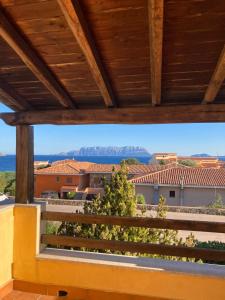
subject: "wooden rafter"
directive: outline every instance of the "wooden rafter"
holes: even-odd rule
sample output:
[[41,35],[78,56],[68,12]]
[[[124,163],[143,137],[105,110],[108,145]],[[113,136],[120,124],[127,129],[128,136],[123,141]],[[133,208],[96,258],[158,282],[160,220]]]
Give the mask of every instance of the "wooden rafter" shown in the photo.
[[101,60],[93,38],[90,31],[84,15],[80,6],[79,1],[65,0],[58,0],[59,5],[72,32],[76,40],[83,52],[89,65],[91,71],[101,93],[103,97],[106,106],[110,107],[115,106],[115,99],[113,91],[107,74]]
[[216,104],[206,105],[197,104],[193,105],[165,106],[156,106],[124,108],[87,109],[71,110],[56,110],[36,111],[12,113],[6,113],[0,114],[0,118],[10,125],[37,124],[77,125],[84,124],[155,124],[178,123],[190,123],[213,122],[225,122],[225,104]]
[[148,0],[149,24],[149,33],[150,53],[151,75],[151,83],[152,105],[160,105],[161,101],[161,92],[162,70],[162,56],[163,34],[163,20],[164,0]]
[[215,69],[210,81],[204,97],[203,103],[210,103],[214,101],[216,97],[225,78],[225,44],[221,53]]
[[0,35],[17,54],[32,72],[45,86],[65,108],[75,108],[75,105],[67,92],[51,71],[31,46],[25,39],[21,34],[16,26],[10,22],[8,17],[5,13],[0,6]]
[[11,107],[17,111],[29,110],[32,109],[32,106],[17,93],[14,88],[10,85],[4,80],[0,78],[0,95],[1,101],[5,103],[7,105],[13,106]]

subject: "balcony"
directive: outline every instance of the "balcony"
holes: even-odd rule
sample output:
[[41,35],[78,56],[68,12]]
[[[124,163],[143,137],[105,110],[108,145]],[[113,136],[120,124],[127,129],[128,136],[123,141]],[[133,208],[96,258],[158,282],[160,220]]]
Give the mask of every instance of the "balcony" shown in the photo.
[[[0,118],[7,124],[16,127],[16,205],[0,206],[0,299],[47,299],[51,299],[87,300],[116,299],[125,300],[173,300],[225,299],[225,270],[223,266],[184,262],[178,262],[134,256],[94,253],[60,249],[64,246],[72,248],[109,249],[133,253],[142,253],[209,259],[215,261],[225,261],[225,252],[217,250],[208,250],[168,245],[80,239],[73,237],[45,235],[46,220],[69,220],[73,222],[116,224],[135,226],[205,231],[224,233],[225,224],[150,219],[122,219],[108,217],[47,213],[44,205],[35,204],[33,194],[33,125],[45,124],[64,125],[110,124],[160,124],[225,122],[225,105],[224,66],[225,56],[224,23],[225,1],[174,1],[153,0],[101,1],[97,0],[85,1],[16,1],[0,0],[0,54],[6,58],[0,60],[0,100],[15,112],[0,114]],[[47,248],[47,244],[58,248]]]
[[159,259],[152,259],[143,257],[107,254],[51,248],[46,247],[46,244],[77,247],[108,249],[144,253],[157,253],[167,255],[198,257],[216,260],[225,260],[225,251],[188,248],[179,248],[171,246],[121,242],[84,240],[71,237],[45,235],[46,220],[68,221],[81,223],[112,224],[147,227],[217,232],[224,233],[225,229],[224,223],[201,222],[195,221],[162,220],[151,218],[135,218],[111,217],[51,212],[45,211],[45,205],[35,204],[16,204],[9,206],[0,207],[0,254],[1,260],[0,277],[1,295],[11,293],[15,298],[25,292],[23,300],[30,293],[55,297],[50,299],[60,299],[60,293],[67,292],[67,299],[186,299],[225,299],[225,270],[223,266],[183,262],[178,262]]

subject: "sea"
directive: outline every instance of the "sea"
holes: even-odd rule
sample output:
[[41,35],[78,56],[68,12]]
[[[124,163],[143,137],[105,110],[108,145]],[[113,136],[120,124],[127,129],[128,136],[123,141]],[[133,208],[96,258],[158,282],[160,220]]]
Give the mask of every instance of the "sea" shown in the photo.
[[[69,156],[45,155],[35,155],[34,158],[35,161],[49,161],[49,163],[60,160],[69,159],[74,159],[78,161],[85,161],[104,164],[118,164],[124,159],[128,158],[129,157],[113,156],[77,156],[79,157],[73,156],[75,157]],[[0,170],[1,172],[6,171],[15,171],[16,167],[16,156],[14,155],[7,155],[5,156],[0,156]],[[134,157],[144,164],[148,164],[151,158],[150,156],[146,157]]]

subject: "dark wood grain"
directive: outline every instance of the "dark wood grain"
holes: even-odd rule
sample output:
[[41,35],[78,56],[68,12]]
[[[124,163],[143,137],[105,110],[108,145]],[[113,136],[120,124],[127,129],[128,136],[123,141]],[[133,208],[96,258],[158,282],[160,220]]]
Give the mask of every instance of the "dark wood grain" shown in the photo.
[[15,202],[24,204],[33,202],[34,186],[34,163],[33,158],[34,152],[33,147],[34,149],[33,132],[33,127],[24,125],[20,126],[17,126],[16,131],[16,197]]
[[88,26],[87,22],[80,6],[79,1],[65,0],[58,0],[58,3],[66,19],[68,24],[85,56],[88,63],[89,63],[90,69],[97,84],[105,102],[106,106],[110,107],[115,106],[115,99],[113,91],[110,82],[103,65],[96,47],[95,43]]
[[152,104],[155,105],[159,105],[161,101],[161,92],[162,70],[162,58],[163,36],[163,20],[164,4],[164,0],[148,0],[149,21],[150,45],[150,52],[151,74],[151,82]]
[[87,215],[71,213],[55,212],[43,212],[41,216],[42,220],[55,221],[64,221],[85,224],[98,224],[117,225],[129,227],[137,227],[156,228],[167,229],[180,230],[197,231],[208,232],[225,233],[225,222],[192,221],[194,220],[179,220],[167,219],[140,217],[123,217],[113,216],[91,215]]
[[8,113],[4,113],[0,114],[0,118],[10,125],[35,124],[52,124],[63,125],[72,124],[76,125],[83,124],[155,124],[178,123],[186,123],[217,122],[225,122],[225,104],[217,104],[205,105],[197,104],[195,105],[181,105],[161,106],[151,107],[153,106],[143,107],[117,108],[105,109],[90,109],[68,110],[51,110],[26,112]]
[[0,18],[1,22],[0,31],[0,35],[17,54],[22,60],[25,64],[33,73],[45,86],[64,107],[76,108],[73,101],[57,79],[44,62],[31,46],[25,39],[19,31],[19,30],[15,25],[11,23],[8,17],[0,6]]
[[[118,1],[112,0],[102,1],[96,0],[68,1],[17,1],[1,0],[1,5],[7,18],[23,39],[41,60],[73,102],[81,109],[96,109],[104,107],[103,95],[97,75],[93,76],[94,70],[90,68],[90,63],[85,55],[84,47],[88,42],[97,64],[98,60],[107,76],[100,74],[105,82],[105,86],[109,82],[117,107],[128,108],[134,106],[138,107],[150,105],[152,95],[162,106],[173,105],[178,107],[182,105],[197,105],[202,103],[225,42],[224,30],[225,26],[225,1],[221,0],[215,1],[204,0],[200,1],[165,1],[162,15],[162,0],[134,0]],[[32,74],[30,70],[23,62],[21,56],[0,37],[0,54],[5,59],[0,59],[0,77],[5,80],[36,110],[60,109],[61,104],[54,93],[50,92],[37,76]],[[225,103],[225,85],[220,76],[213,79],[214,103]],[[193,122],[208,122],[206,117],[201,111],[198,121],[198,110],[196,116],[190,117]],[[69,4],[69,19],[65,18],[63,11],[60,7],[61,3]],[[70,23],[81,29],[79,39],[75,38]],[[189,117],[184,114],[178,118],[176,114],[173,122],[186,122]],[[157,120],[151,118],[151,122],[162,122],[163,116],[159,115]],[[162,70],[160,75],[160,55],[162,46]],[[80,23],[71,22],[74,13]],[[215,116],[211,115],[208,121],[215,120]],[[1,21],[1,31],[5,23]],[[219,112],[219,121],[223,118]],[[11,108],[17,108],[11,104]],[[122,116],[118,116],[118,122]],[[111,105],[110,100],[107,106]]]
[[134,253],[149,254],[155,254],[171,256],[182,257],[186,257],[200,259],[205,259],[215,261],[225,261],[225,251],[219,250],[208,249],[187,247],[183,246],[176,246],[161,244],[142,243],[136,242],[130,242],[103,240],[98,240],[72,237],[68,236],[62,236],[42,234],[41,239],[41,243],[54,246],[82,247],[93,249],[97,249],[118,251]]
[[32,107],[30,103],[26,101],[23,97],[21,97],[13,87],[4,80],[1,77],[0,80],[0,93],[1,101],[6,101],[5,104],[8,105],[12,105],[12,108],[17,111],[30,110],[32,109]]
[[216,67],[210,81],[206,91],[204,97],[203,103],[210,103],[214,101],[224,81],[225,77],[225,44],[218,60]]

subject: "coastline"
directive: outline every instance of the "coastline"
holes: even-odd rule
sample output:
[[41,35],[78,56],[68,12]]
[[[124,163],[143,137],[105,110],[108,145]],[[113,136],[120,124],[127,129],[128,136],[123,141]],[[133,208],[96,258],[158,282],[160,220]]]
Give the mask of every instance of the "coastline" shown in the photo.
[[[77,160],[78,161],[86,161],[103,164],[119,164],[122,160],[127,158],[131,158],[131,156],[78,156],[68,156],[48,155],[35,155],[33,160],[40,161],[49,161],[50,163],[58,160],[73,159]],[[8,172],[10,171],[15,172],[16,166],[16,155],[8,155],[4,156],[0,156],[0,172]],[[136,156],[132,156],[132,158],[136,158],[137,159],[143,164],[148,164],[151,158],[150,156],[146,157],[140,156],[141,157]]]

